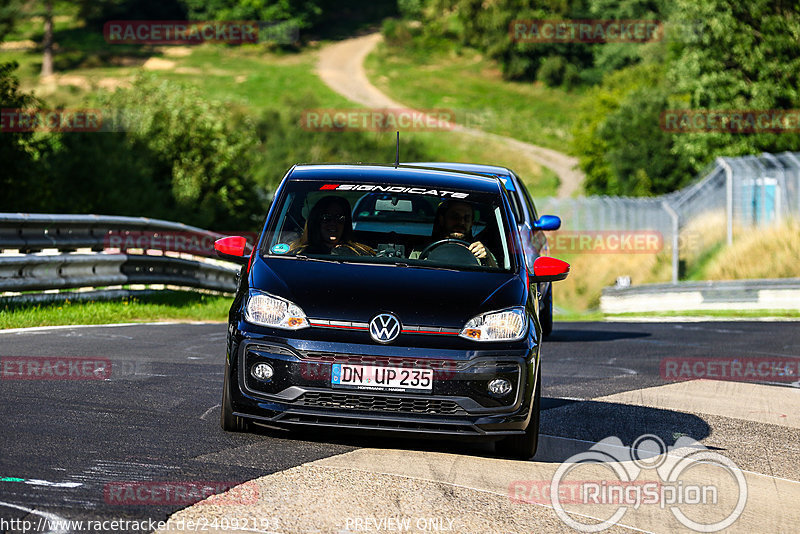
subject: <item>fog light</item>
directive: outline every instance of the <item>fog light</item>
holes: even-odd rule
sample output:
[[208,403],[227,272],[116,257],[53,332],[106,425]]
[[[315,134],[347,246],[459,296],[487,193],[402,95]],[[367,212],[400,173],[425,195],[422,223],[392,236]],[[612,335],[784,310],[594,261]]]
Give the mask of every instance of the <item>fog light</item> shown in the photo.
[[512,389],[512,384],[506,379],[499,378],[491,381],[488,385],[488,389],[491,394],[498,396],[504,396],[510,393]]
[[265,381],[270,380],[274,373],[274,370],[272,366],[266,363],[257,363],[251,367],[251,375],[255,378],[259,380]]

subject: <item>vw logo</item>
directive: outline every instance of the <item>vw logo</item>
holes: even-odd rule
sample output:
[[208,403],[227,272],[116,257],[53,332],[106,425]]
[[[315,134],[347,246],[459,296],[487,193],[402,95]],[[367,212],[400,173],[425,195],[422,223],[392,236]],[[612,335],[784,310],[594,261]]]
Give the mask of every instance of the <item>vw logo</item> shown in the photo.
[[394,340],[399,335],[401,328],[400,322],[393,314],[380,314],[373,318],[369,325],[370,334],[373,339],[381,343],[388,343]]

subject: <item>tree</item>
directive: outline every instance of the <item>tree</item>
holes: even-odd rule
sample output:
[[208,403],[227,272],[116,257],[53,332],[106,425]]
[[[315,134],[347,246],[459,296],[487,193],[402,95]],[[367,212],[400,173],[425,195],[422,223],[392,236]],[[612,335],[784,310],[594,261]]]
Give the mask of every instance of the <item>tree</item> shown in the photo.
[[42,65],[41,76],[44,77],[53,75],[53,7],[52,0],[45,0],[44,4],[45,6],[44,20],[43,61]]
[[19,18],[22,7],[22,0],[5,0],[0,3],[0,42],[12,31],[16,21]]
[[[39,162],[41,144],[32,132],[3,131],[4,127],[10,126],[5,118],[0,127],[0,160],[4,169],[0,176],[0,189],[3,193],[0,197],[0,211],[25,211],[28,207],[36,205],[47,196],[47,182],[40,171]],[[18,79],[13,75],[18,65],[13,63],[0,63],[0,109],[11,110],[37,107],[40,103],[34,96],[20,91]]]
[[[675,58],[670,64],[667,82],[675,91],[670,103],[674,108],[748,110],[795,109],[800,107],[800,4],[793,0],[754,0],[744,3],[733,0],[676,0],[676,10],[684,19],[705,21],[701,31],[693,41],[674,43]],[[690,133],[676,136],[676,152],[697,169],[720,155],[738,155],[800,149],[800,135],[787,133],[734,134],[730,133]]]

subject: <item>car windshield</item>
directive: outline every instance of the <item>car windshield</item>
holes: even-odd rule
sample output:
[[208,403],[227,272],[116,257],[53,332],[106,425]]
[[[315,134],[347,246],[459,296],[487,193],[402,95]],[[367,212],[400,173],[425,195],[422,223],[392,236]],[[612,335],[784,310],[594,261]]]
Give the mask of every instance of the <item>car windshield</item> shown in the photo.
[[264,255],[344,262],[401,264],[407,266],[469,270],[512,271],[514,267],[509,226],[500,194],[462,190],[443,190],[434,186],[310,181],[288,182],[277,207],[261,251]]

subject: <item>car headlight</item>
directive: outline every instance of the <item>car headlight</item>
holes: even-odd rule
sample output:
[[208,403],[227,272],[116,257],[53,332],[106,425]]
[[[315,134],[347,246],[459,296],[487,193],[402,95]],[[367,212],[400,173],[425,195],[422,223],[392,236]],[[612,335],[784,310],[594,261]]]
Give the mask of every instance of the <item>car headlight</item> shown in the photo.
[[527,317],[523,307],[517,307],[483,314],[470,319],[460,333],[460,337],[480,341],[515,341],[523,338],[527,327]]
[[263,293],[251,292],[247,301],[245,309],[245,318],[248,322],[259,325],[284,329],[295,330],[310,327],[304,311],[293,303],[289,301]]

